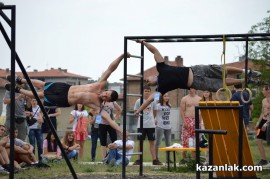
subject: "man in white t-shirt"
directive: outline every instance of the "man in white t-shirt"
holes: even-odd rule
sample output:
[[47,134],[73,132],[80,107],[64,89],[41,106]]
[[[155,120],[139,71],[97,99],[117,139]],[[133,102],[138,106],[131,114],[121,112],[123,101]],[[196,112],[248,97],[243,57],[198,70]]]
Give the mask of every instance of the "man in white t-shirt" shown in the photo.
[[[120,140],[117,140],[112,143],[108,145],[109,150],[110,148],[109,153],[107,159],[107,163],[111,166],[118,166],[122,164],[123,145],[123,137],[124,136],[120,135]],[[125,161],[125,165],[128,165],[129,161],[130,161],[131,155],[127,155],[133,153],[134,149],[134,141],[128,139],[128,137],[127,136],[126,143],[126,156],[127,154]]]
[[[155,123],[154,118],[156,117],[157,111],[157,106],[156,102],[152,101],[143,111],[143,128],[141,132],[140,127],[140,117],[138,117],[137,129],[138,133],[142,133],[142,135],[137,137],[139,141],[141,136],[143,141],[144,140],[145,140],[147,135],[150,147],[150,152],[152,157],[153,163],[153,165],[162,165],[162,163],[156,158],[155,145]],[[144,100],[143,102],[148,99],[148,98],[151,94],[151,90],[150,86],[144,86],[144,89],[143,94]],[[134,111],[136,111],[140,108],[141,102],[140,104],[140,99],[138,99],[135,104],[134,109]],[[134,165],[139,165],[140,160],[136,160],[133,164]],[[140,146],[138,146],[138,151],[140,151]]]

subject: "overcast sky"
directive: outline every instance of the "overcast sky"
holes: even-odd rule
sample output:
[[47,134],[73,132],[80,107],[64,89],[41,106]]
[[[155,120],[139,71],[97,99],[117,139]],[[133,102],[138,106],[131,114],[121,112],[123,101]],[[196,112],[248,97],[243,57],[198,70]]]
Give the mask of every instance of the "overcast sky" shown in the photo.
[[[51,68],[59,68],[67,69],[69,72],[91,77],[96,80],[114,59],[124,51],[124,36],[131,36],[185,35],[241,34],[239,33],[246,33],[250,30],[251,26],[260,22],[268,15],[266,11],[270,9],[270,0],[0,0],[6,5],[16,5],[16,49],[19,56],[25,66],[31,65],[30,71],[35,69],[40,70]],[[184,58],[184,65],[189,66],[199,64],[220,64],[220,58],[222,51],[222,42],[208,43],[172,43],[154,44],[160,51],[162,55],[167,56],[172,60],[179,54]],[[239,42],[227,42],[226,56],[227,62],[233,62],[238,60],[238,57],[244,54],[243,43]],[[0,37],[0,68],[10,68],[10,52],[1,34]],[[139,64],[137,59],[130,59],[128,65],[128,74],[134,74],[140,71]],[[118,82],[120,78],[123,78],[123,62],[116,71],[109,79],[110,82]],[[128,43],[128,50],[131,54],[140,55],[140,45],[133,42]],[[145,51],[145,69],[149,68],[155,65],[153,57],[148,51]],[[7,31],[10,32],[10,30],[1,17],[0,20],[5,26]],[[10,11],[4,11],[8,16]]]

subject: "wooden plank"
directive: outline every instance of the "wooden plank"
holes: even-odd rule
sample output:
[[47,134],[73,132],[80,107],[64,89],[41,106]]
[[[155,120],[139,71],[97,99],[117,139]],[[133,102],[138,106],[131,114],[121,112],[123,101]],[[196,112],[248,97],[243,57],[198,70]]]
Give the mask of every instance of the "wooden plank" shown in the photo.
[[[225,164],[223,163],[228,163],[229,160],[227,156],[222,154],[226,153],[226,147],[224,141],[223,135],[214,135],[213,140],[213,164],[220,166]],[[201,115],[204,122],[205,128],[205,129],[216,130],[221,130],[219,122],[218,110],[214,109],[209,109],[207,110],[201,110]],[[232,172],[221,171],[217,171],[216,174],[219,177],[232,176]],[[216,106],[216,102],[214,101],[212,102],[207,102],[206,104],[209,106]],[[202,103],[198,104],[201,105],[202,105]]]
[[[239,165],[238,160],[238,149],[239,145],[238,141],[239,133],[239,109],[202,109],[201,114],[204,121],[205,127],[206,129],[221,130],[226,130],[228,131],[227,135],[219,136],[221,135],[214,135],[213,155],[214,165],[224,165],[226,164],[231,165],[235,165],[233,164]],[[254,165],[248,140],[247,133],[245,127],[243,127],[243,148],[242,152],[243,156],[243,165]],[[232,102],[228,101],[212,101],[208,102],[200,102],[199,106],[239,106],[239,102],[233,101]],[[234,171],[235,172],[216,172],[217,177],[238,177],[238,172]],[[243,177],[256,177],[256,171],[243,171]]]

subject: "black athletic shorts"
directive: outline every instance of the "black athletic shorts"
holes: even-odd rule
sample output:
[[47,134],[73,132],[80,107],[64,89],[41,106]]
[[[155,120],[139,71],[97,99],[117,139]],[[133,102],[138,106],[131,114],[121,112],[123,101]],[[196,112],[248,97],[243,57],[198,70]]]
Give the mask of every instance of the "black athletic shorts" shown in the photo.
[[155,139],[155,128],[143,128],[142,131],[143,132],[141,132],[140,128],[137,128],[138,133],[142,133],[142,135],[142,136],[139,135],[138,138],[139,141],[140,139],[141,136],[143,140],[147,139],[146,138],[146,134],[149,141],[154,141]]
[[99,124],[99,130],[100,142],[101,146],[106,146],[108,145],[107,141],[108,143],[107,138],[107,132],[109,135],[110,139],[112,143],[117,140],[117,134],[116,130],[109,125],[101,124]]
[[266,140],[266,134],[267,132],[266,133],[267,129],[264,131],[261,130],[262,126],[268,121],[264,119],[262,119],[259,124],[258,129],[257,138],[259,139]]
[[68,102],[68,92],[71,85],[67,84],[68,83],[54,82],[46,82],[44,88],[44,106],[52,106],[63,107],[67,107],[71,106]]

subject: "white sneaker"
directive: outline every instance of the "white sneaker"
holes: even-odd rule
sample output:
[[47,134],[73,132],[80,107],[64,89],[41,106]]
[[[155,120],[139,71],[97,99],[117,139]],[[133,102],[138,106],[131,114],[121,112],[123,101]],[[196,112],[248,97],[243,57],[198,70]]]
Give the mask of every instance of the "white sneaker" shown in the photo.
[[264,169],[270,169],[270,163],[266,164],[268,165],[263,166]]

